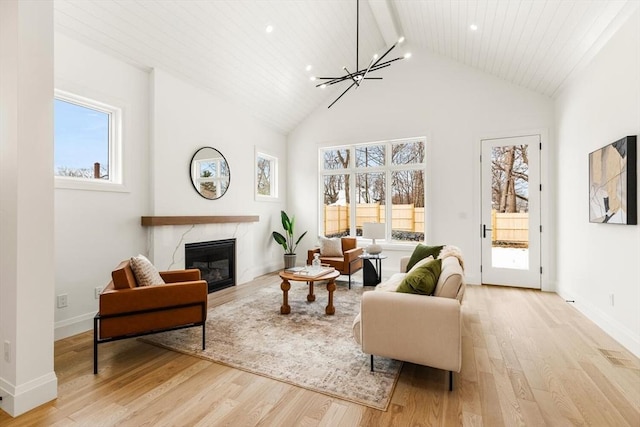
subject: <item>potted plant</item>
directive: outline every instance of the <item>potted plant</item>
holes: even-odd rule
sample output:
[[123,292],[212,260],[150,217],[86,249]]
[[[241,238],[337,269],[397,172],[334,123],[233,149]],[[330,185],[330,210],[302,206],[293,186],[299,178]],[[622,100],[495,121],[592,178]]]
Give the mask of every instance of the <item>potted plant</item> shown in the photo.
[[298,244],[306,234],[306,230],[294,243],[294,236],[295,216],[290,217],[283,211],[281,211],[281,220],[285,235],[284,235],[276,231],[271,232],[275,241],[284,248],[284,259],[285,269],[288,268],[294,267],[296,262],[296,255],[295,251]]

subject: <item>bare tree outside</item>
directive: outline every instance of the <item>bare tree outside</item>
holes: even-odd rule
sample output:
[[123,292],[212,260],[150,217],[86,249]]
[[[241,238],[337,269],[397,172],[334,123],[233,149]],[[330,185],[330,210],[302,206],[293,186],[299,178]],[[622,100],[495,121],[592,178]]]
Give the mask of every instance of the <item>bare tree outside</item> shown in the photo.
[[424,208],[424,172],[421,170],[409,170],[405,171],[397,171],[392,173],[392,186],[393,190],[392,201],[393,204],[412,204],[416,207]]
[[526,145],[495,147],[492,150],[492,208],[500,213],[505,213],[528,212],[528,175],[529,165]]
[[[424,241],[425,173],[424,167],[408,169],[394,170],[391,175],[392,185],[391,201],[392,205],[392,236],[394,240],[411,241]],[[419,140],[410,142],[396,143],[392,145],[392,164],[400,166],[413,165],[423,165],[425,160],[425,146],[423,141]],[[421,227],[416,226],[421,223]]]
[[349,192],[346,190],[349,186],[349,174],[341,175],[328,175],[324,177],[324,205],[348,205],[350,198]]
[[382,172],[373,172],[371,173],[362,173],[356,174],[356,186],[358,190],[357,195],[356,202],[368,204],[375,203],[384,204],[385,198],[385,174]]
[[528,245],[527,235],[529,220],[528,216],[529,208],[529,170],[528,145],[509,145],[493,147],[491,153],[491,171],[492,215],[491,223],[492,233],[492,247],[527,249]]
[[[325,205],[337,204],[340,194],[343,194],[345,204],[350,203],[350,190],[349,175],[328,175],[325,179],[324,201]],[[348,148],[335,149],[324,151],[324,170],[346,169],[349,167],[351,151]]]
[[424,162],[425,155],[424,148],[424,143],[420,140],[415,142],[393,144],[392,149],[392,163],[397,165],[406,164],[420,163]]
[[[360,225],[365,222],[387,222],[390,226],[392,240],[411,241],[424,241],[425,171],[425,146],[422,140],[413,141],[389,142],[341,148],[331,148],[323,151],[323,167],[325,218],[325,228],[329,228],[327,220],[331,223],[330,231],[325,230],[325,235],[347,235],[352,225],[356,225],[355,235],[361,235]],[[340,169],[355,172],[355,188],[351,190],[349,180],[351,173],[336,173]],[[356,202],[355,220],[349,218],[349,206],[352,200]],[[387,217],[388,213],[385,207],[391,203],[391,218]],[[391,194],[387,194],[388,179],[391,180]],[[344,210],[338,210],[336,206],[346,206]],[[392,162],[387,165],[387,158]]]
[[260,195],[270,196],[272,194],[271,189],[271,161],[263,157],[258,157],[257,162],[257,193]]
[[384,166],[385,162],[385,145],[374,145],[372,146],[359,146],[355,148],[356,156],[356,167],[375,167]]

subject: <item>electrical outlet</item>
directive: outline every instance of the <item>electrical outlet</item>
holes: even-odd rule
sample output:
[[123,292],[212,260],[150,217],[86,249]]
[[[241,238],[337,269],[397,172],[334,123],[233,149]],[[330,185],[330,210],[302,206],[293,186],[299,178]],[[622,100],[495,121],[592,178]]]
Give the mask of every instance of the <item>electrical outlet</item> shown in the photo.
[[64,308],[68,306],[68,294],[61,294],[57,296],[57,307],[60,308]]
[[10,341],[4,341],[3,350],[4,356],[4,360],[8,363],[12,362],[11,361],[11,345]]
[[102,291],[102,287],[95,287],[94,290],[94,295],[95,299],[99,299],[100,295]]

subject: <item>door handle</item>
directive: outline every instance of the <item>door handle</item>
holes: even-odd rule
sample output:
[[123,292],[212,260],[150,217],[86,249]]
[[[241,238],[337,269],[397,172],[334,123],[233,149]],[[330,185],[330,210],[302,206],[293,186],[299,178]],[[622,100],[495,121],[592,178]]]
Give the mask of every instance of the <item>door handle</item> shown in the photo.
[[483,224],[482,227],[482,237],[485,238],[486,238],[486,232],[488,231],[492,231],[492,229],[491,228],[487,228],[485,224]]

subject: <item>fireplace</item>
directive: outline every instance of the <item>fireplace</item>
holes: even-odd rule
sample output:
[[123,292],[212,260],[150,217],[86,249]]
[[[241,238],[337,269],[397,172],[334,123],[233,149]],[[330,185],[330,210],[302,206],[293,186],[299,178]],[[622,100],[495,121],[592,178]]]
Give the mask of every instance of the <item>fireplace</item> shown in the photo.
[[202,279],[207,281],[209,293],[235,285],[235,239],[228,239],[205,242],[193,243],[185,243],[185,268],[189,269],[196,268],[200,270]]

